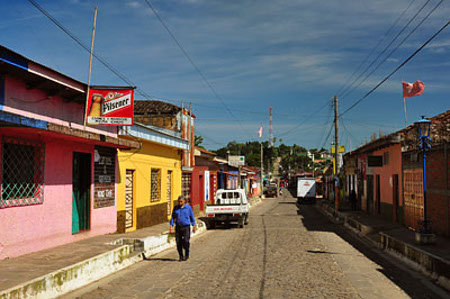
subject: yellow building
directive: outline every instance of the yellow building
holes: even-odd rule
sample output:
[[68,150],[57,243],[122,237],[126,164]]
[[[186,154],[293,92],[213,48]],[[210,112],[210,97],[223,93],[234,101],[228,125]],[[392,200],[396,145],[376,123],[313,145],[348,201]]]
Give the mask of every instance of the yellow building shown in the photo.
[[182,161],[182,151],[188,149],[188,141],[181,138],[181,134],[179,132],[156,127],[135,122],[133,127],[123,127],[118,131],[122,138],[128,138],[135,141],[139,141],[142,145],[140,149],[118,151],[117,198],[117,232],[127,232],[165,222],[170,218],[171,212],[178,197],[181,193]]

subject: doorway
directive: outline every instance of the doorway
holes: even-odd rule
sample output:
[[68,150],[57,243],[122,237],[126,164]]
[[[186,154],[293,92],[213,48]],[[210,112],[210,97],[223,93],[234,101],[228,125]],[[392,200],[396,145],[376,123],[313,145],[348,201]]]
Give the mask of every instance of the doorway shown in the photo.
[[133,209],[134,195],[134,170],[127,169],[126,172],[125,194],[125,228],[128,229],[133,228],[134,224],[134,213]]
[[399,176],[396,174],[392,176],[393,184],[393,217],[395,222],[399,222],[399,180]]
[[75,152],[73,153],[72,186],[72,234],[78,233],[82,230],[90,230],[90,220],[91,176],[91,154],[85,153]]
[[367,212],[372,215],[373,211],[373,175],[367,175]]
[[172,206],[172,171],[169,170],[167,173],[167,218],[169,219],[171,218]]

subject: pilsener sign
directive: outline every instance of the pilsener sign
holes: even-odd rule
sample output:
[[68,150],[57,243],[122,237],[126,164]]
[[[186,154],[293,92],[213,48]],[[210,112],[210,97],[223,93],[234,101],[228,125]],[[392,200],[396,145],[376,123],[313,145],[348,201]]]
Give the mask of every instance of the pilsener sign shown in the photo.
[[134,93],[134,89],[94,89],[89,89],[87,116],[87,123],[90,125],[110,125],[133,126],[133,115]]

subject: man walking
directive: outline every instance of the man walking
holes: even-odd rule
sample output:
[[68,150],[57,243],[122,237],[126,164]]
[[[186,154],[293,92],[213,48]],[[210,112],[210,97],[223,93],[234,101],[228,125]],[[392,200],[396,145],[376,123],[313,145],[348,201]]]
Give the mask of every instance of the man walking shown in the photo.
[[[175,232],[176,236],[177,249],[179,254],[179,261],[184,261],[188,260],[189,256],[190,238],[190,229],[191,223],[193,226],[193,232],[196,233],[196,224],[193,212],[191,207],[187,204],[185,198],[182,196],[178,196],[178,205],[174,207],[172,215],[170,222],[170,232],[174,231],[173,230],[174,224],[176,224]],[[185,253],[183,256],[183,249],[184,248]]]

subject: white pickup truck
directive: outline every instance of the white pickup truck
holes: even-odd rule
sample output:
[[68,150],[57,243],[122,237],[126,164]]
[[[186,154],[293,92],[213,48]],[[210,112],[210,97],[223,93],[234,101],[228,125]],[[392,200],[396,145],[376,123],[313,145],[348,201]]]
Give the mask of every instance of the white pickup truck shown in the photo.
[[249,205],[244,189],[230,190],[219,189],[216,194],[215,199],[215,204],[207,205],[205,213],[210,227],[215,227],[216,223],[224,223],[228,224],[231,222],[238,222],[239,227],[243,228],[249,221]]

